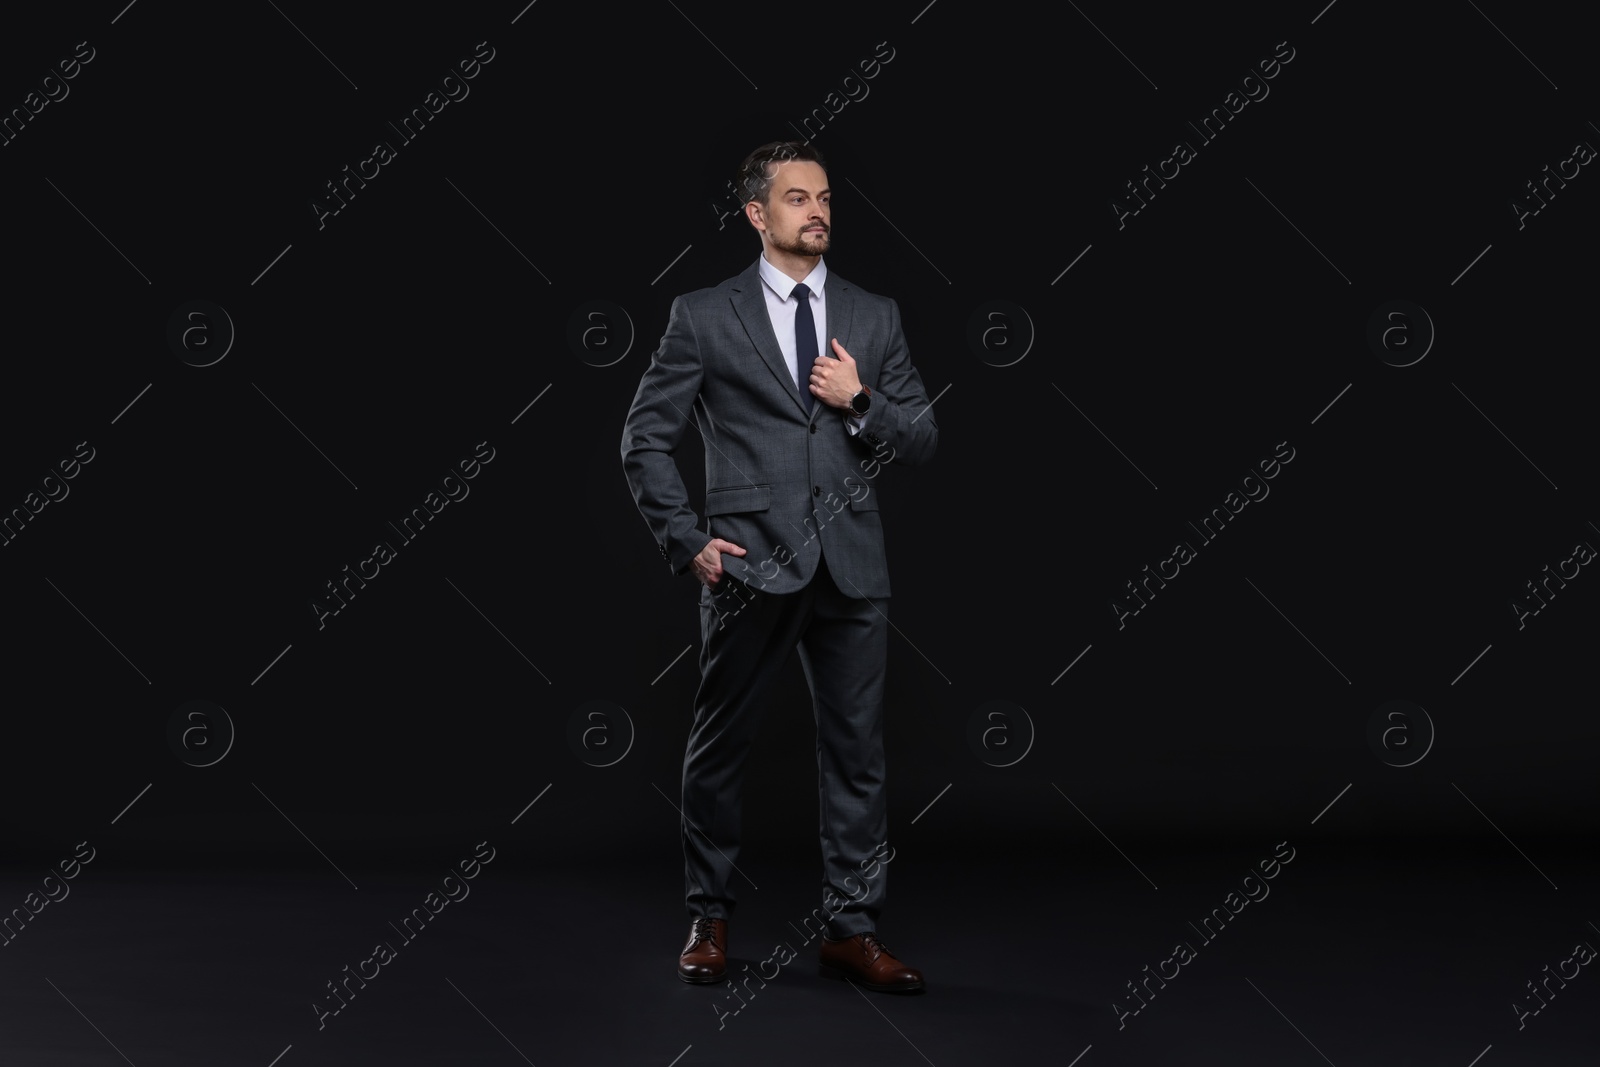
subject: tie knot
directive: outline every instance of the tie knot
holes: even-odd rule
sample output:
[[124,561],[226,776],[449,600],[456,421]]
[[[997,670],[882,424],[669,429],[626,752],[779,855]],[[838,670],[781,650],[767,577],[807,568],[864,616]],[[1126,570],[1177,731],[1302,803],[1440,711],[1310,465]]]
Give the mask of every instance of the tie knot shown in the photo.
[[792,295],[798,300],[803,300],[809,297],[810,291],[808,287],[803,283],[798,283],[792,291]]

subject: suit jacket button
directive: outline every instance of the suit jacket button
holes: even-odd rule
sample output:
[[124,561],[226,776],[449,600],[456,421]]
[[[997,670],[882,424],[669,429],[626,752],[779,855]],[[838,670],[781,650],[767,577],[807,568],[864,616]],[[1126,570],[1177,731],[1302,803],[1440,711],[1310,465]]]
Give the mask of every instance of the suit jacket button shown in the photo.
[[809,428],[811,433],[817,433],[817,428],[815,423],[812,423]]
[[813,496],[820,496],[821,491],[819,486],[813,486]]

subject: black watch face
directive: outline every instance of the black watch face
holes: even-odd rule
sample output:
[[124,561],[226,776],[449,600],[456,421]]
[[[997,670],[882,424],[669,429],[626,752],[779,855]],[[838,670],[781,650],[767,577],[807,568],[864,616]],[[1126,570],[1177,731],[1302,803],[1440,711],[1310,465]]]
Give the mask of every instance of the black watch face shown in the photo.
[[864,394],[860,394],[852,397],[851,402],[851,407],[853,412],[858,415],[863,415],[870,409],[870,397]]

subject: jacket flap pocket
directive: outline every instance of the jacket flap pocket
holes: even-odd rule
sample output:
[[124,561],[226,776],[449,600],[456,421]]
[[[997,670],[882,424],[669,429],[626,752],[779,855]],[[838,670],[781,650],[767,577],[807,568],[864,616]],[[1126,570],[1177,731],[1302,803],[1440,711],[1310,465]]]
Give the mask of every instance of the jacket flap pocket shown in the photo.
[[749,485],[708,490],[706,504],[706,512],[707,516],[748,512],[765,511],[770,507],[770,485]]

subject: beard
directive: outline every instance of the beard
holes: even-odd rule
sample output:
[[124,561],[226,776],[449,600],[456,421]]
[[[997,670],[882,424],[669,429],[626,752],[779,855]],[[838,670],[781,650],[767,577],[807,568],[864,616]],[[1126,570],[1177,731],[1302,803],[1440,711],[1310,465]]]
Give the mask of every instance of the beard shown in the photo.
[[810,234],[803,231],[797,233],[791,238],[781,238],[776,235],[772,235],[772,244],[778,249],[792,254],[806,256],[820,255],[828,251],[831,243],[831,230],[824,230],[819,234]]

